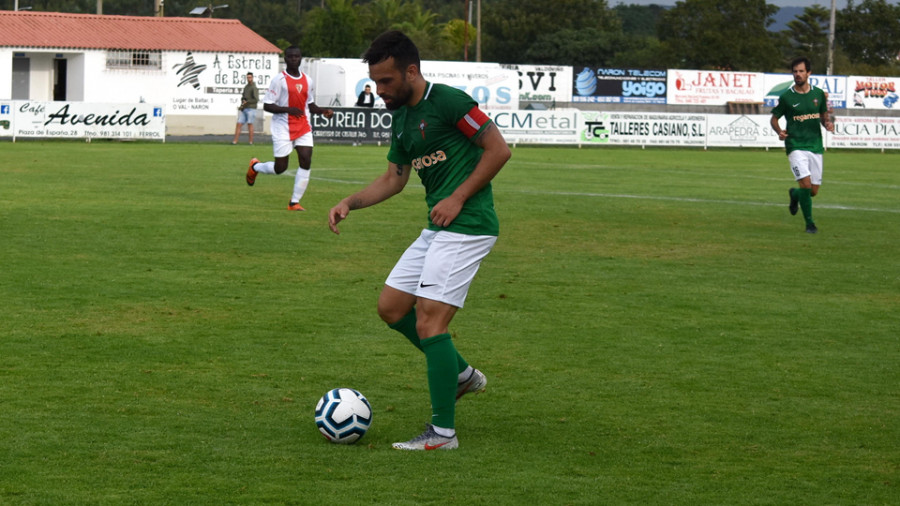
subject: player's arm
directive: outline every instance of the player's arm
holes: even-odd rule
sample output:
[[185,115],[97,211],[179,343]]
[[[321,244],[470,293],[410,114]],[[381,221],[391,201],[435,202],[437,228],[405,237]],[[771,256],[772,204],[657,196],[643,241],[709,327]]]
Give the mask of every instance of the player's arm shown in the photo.
[[407,183],[411,172],[411,165],[400,165],[389,162],[387,171],[362,190],[345,198],[329,211],[329,228],[336,234],[340,234],[337,224],[347,217],[350,211],[367,207],[377,204],[401,192]]
[[314,114],[319,114],[323,115],[327,118],[331,118],[333,115],[333,110],[329,108],[323,108],[311,101],[308,105],[310,112]]
[[779,124],[779,117],[773,114],[770,119],[770,124],[775,133],[778,135],[779,139],[783,141],[788,136],[787,131],[782,129]]
[[832,132],[834,131],[834,126],[832,116],[832,110],[829,105],[828,97],[828,93],[824,92],[825,100],[824,111],[820,115],[820,120],[822,125],[827,131]]
[[295,116],[302,116],[303,114],[302,110],[296,107],[279,106],[273,103],[264,103],[264,111],[274,114],[289,114]]
[[511,152],[502,134],[497,126],[491,121],[472,141],[484,150],[481,157],[472,173],[451,195],[437,203],[432,209],[431,220],[436,226],[445,227],[450,225],[457,216],[468,199],[487,185],[499,172],[511,156]]

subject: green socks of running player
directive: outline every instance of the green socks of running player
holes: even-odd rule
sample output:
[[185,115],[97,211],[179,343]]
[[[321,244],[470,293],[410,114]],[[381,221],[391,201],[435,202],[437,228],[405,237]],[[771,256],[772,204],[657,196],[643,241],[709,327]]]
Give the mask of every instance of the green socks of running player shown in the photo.
[[[416,311],[414,307],[407,315],[397,322],[388,325],[390,328],[399,332],[403,335],[419,350],[423,350],[421,342],[416,330]],[[462,356],[457,353],[457,359],[458,373],[465,371],[469,366]]]
[[422,347],[419,337],[416,330],[416,312],[414,307],[408,314],[398,321],[392,324],[388,324],[388,327],[399,332],[403,335],[417,348],[421,351]]
[[812,216],[812,203],[811,188],[795,188],[792,193],[794,197],[798,202],[804,217],[807,226],[814,224]]
[[421,344],[426,357],[428,382],[432,407],[432,425],[448,429],[455,429],[455,410],[458,367],[457,359],[458,354],[449,334],[441,334],[422,340]]

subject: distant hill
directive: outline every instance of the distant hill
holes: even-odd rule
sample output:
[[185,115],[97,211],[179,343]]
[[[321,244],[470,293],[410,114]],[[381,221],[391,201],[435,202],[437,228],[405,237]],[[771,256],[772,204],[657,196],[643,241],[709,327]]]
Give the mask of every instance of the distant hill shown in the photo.
[[768,28],[769,31],[778,32],[788,29],[788,22],[792,21],[803,13],[805,7],[796,7],[792,6],[790,7],[781,7],[774,17],[774,22]]

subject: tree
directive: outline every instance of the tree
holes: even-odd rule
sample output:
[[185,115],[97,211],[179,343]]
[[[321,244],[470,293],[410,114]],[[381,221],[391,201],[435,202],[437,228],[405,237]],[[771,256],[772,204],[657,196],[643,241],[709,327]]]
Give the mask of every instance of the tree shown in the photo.
[[770,71],[779,65],[781,57],[776,43],[778,36],[770,33],[766,28],[775,20],[771,19],[779,8],[768,4],[763,0],[686,0],[677,2],[675,7],[665,12],[659,25],[658,34],[667,57],[668,65],[678,68],[714,68],[740,70]]
[[402,31],[415,43],[419,50],[421,59],[431,59],[438,51],[441,44],[441,32],[444,26],[436,22],[436,15],[430,11],[422,9],[421,4],[416,3],[412,11],[412,15],[409,18],[393,23],[390,28]]
[[[524,63],[530,47],[543,37],[564,30],[594,29],[600,32],[619,31],[618,18],[607,8],[606,0],[492,0],[482,5],[482,49],[485,60],[506,63]],[[563,60],[557,64],[567,64]]]
[[416,5],[413,1],[405,0],[374,0],[362,6],[362,12],[360,19],[364,39],[370,41],[382,33],[391,29],[398,24],[411,19],[415,16],[416,10]]
[[447,51],[444,57],[438,59],[445,60],[457,60],[464,56],[466,43],[468,42],[468,61],[475,61],[475,49],[477,41],[477,35],[476,28],[462,19],[452,19],[445,24],[442,33],[442,38]]
[[621,23],[622,28],[622,32],[628,35],[656,37],[657,31],[657,27],[663,14],[667,9],[663,6],[655,4],[648,5],[624,4],[617,4],[612,10],[618,17]]
[[306,18],[304,25],[303,41],[301,45],[304,55],[320,57],[358,57],[365,49],[357,16],[357,10],[352,0],[325,0],[326,8],[318,8],[311,11]]
[[655,56],[659,54],[656,38],[641,37],[625,34],[621,32],[604,32],[591,28],[576,30],[563,30],[542,36],[530,46],[524,56],[526,62],[535,64],[608,67],[665,68],[663,62]]
[[836,24],[836,40],[851,59],[873,66],[893,67],[895,72],[898,66],[897,58],[900,53],[900,5],[890,5],[884,0],[864,0],[857,6],[852,0],[848,0],[846,8],[838,13]]
[[788,23],[788,36],[790,40],[791,53],[785,55],[787,60],[800,55],[806,56],[818,66],[823,69],[827,64],[828,56],[828,35],[830,20],[830,10],[817,4],[804,9],[803,13]]

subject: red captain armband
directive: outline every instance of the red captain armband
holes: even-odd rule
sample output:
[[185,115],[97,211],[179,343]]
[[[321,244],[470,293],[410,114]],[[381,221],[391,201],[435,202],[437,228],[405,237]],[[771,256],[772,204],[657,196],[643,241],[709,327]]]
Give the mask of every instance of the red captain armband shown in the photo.
[[459,120],[456,125],[459,130],[468,138],[473,137],[490,119],[487,115],[476,106],[474,106],[470,111]]

